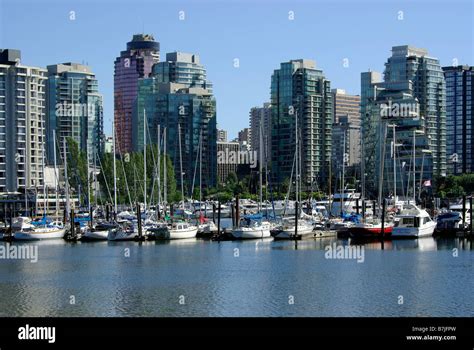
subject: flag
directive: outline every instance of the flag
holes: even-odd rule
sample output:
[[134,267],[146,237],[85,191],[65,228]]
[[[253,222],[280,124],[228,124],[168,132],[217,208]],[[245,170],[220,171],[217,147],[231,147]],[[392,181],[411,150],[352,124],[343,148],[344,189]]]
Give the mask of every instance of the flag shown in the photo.
[[424,180],[423,186],[426,187],[431,187],[431,180],[426,180],[425,182]]

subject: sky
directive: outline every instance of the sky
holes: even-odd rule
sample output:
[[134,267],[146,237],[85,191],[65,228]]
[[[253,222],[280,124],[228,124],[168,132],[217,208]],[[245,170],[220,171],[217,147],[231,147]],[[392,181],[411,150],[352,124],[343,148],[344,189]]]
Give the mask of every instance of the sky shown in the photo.
[[[443,67],[455,63],[473,65],[474,49],[473,41],[474,13],[472,0],[402,0],[328,1],[215,0],[173,1],[153,0],[0,0],[0,48],[21,49],[23,64],[42,67],[63,62],[89,63],[99,82],[99,88],[104,98],[104,126],[106,134],[111,134],[113,114],[113,62],[135,33],[150,33],[160,42],[162,59],[167,52],[178,51],[198,54],[207,71],[207,77],[213,83],[217,106],[218,127],[227,130],[230,138],[236,137],[239,130],[249,126],[249,109],[270,100],[270,80],[274,69],[278,69],[281,62],[302,58],[315,60],[318,69],[322,69],[332,88],[344,89],[351,94],[360,94],[360,72],[370,70],[382,72],[392,46],[408,44],[427,49],[430,56],[439,58]],[[235,68],[236,58],[240,64]]]

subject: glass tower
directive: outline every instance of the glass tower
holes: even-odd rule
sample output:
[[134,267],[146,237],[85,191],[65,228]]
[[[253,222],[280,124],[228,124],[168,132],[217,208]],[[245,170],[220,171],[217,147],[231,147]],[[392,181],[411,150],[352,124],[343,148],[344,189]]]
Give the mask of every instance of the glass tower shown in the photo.
[[446,147],[448,162],[448,173],[456,175],[474,172],[474,109],[473,105],[474,97],[474,70],[472,66],[455,66],[453,67],[443,67],[446,83],[446,126],[447,130]]
[[138,79],[149,77],[152,70],[153,65],[159,61],[159,43],[155,41],[153,35],[143,34],[138,34],[133,36],[133,40],[127,43],[127,50],[121,52],[120,56],[116,58],[115,62],[114,81],[114,119],[116,134],[116,151],[120,153],[130,152],[133,150],[132,137],[132,117],[137,95],[138,83]]
[[301,148],[301,184],[304,191],[317,185],[321,189],[327,187],[327,181],[329,174],[329,166],[331,155],[332,105],[332,98],[330,86],[330,81],[326,79],[322,71],[315,68],[315,61],[300,59],[281,63],[280,68],[274,71],[271,81],[271,99],[272,111],[271,122],[272,126],[271,145],[271,165],[272,177],[277,185],[290,179],[294,161],[296,137],[296,116],[298,116],[298,131]]
[[[190,194],[193,181],[196,187],[199,183],[199,169],[202,165],[202,183],[204,188],[215,186],[217,182],[217,145],[216,102],[212,92],[212,85],[206,78],[206,69],[200,64],[198,55],[176,52],[166,54],[166,61],[154,65],[152,77],[139,80],[137,104],[134,112],[133,133],[133,144],[136,151],[143,150],[144,137],[143,132],[144,110],[146,114],[146,130],[147,144],[157,143],[158,124],[162,131],[166,128],[167,153],[170,157],[174,165],[177,182],[181,184],[180,171],[180,155],[182,160],[186,194]],[[200,157],[198,152],[200,142],[202,146],[202,164],[196,168],[197,163]],[[179,141],[181,137],[181,156]]]
[[[103,133],[103,110],[102,97],[98,90],[98,82],[88,66],[75,63],[65,63],[48,66],[47,99],[47,128],[48,144],[47,155],[48,161],[51,165],[54,160],[53,129],[55,130],[57,142],[61,145],[63,138],[71,138],[75,140],[81,150],[86,151],[92,164],[95,155],[102,153],[104,140]],[[59,155],[60,150],[57,143],[56,148]]]
[[[437,176],[446,175],[446,129],[445,84],[443,73],[438,59],[429,57],[427,51],[409,46],[392,47],[392,55],[385,64],[384,81],[380,81],[380,76],[371,72],[361,73],[361,109],[363,140],[363,154],[365,161],[365,182],[368,195],[372,197],[377,196],[382,171],[384,196],[395,193],[399,196],[413,196],[413,174],[415,174],[415,190],[419,195],[426,180],[435,180]],[[415,158],[413,162],[413,148],[415,148]]]

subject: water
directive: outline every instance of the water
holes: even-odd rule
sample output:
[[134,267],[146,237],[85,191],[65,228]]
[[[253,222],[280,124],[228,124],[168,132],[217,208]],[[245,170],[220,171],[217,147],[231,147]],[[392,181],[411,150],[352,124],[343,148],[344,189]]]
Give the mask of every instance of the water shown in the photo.
[[[295,250],[295,242],[266,240],[237,242],[214,242],[195,239],[183,241],[161,242],[120,242],[66,243],[61,240],[30,243],[38,246],[38,263],[22,260],[0,260],[0,316],[474,316],[474,283],[472,242],[456,239],[425,239],[385,242],[385,250],[380,250],[380,243],[365,244],[363,263],[348,259],[325,259],[325,247],[334,243],[346,246],[350,241],[333,239],[300,240]],[[453,256],[454,248],[458,248],[458,257]]]

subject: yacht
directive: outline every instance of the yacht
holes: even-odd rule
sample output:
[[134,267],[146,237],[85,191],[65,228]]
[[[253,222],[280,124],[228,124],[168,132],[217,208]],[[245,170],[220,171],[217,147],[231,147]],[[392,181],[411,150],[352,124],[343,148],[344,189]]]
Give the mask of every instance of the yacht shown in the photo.
[[415,238],[428,236],[432,236],[436,226],[436,222],[433,221],[426,210],[419,208],[414,205],[408,205],[403,208],[399,214],[395,216],[395,221],[392,233],[392,238]]
[[[356,238],[381,238],[382,233],[382,229],[381,220],[376,217],[369,217],[364,222],[356,223],[351,227],[347,228],[351,237]],[[386,220],[384,223],[384,237],[388,237],[391,236],[394,224]]]
[[86,229],[82,235],[81,240],[91,241],[102,240],[106,240],[108,239],[109,231],[117,228],[117,225],[112,223],[106,222],[98,222],[92,229],[88,228]]
[[110,241],[127,241],[134,240],[138,237],[138,233],[135,229],[134,225],[133,224],[129,222],[125,222],[118,228],[109,230],[107,235],[107,239]]
[[170,225],[159,226],[153,230],[154,238],[158,240],[167,240],[182,239],[195,238],[197,234],[198,230],[198,226],[193,226],[186,222],[177,222]]
[[232,232],[232,236],[237,239],[253,239],[266,238],[271,236],[271,224],[267,221],[257,221],[249,220],[246,225],[243,225],[234,229]]
[[359,201],[359,209],[361,210],[362,206],[362,202],[360,193],[356,193],[354,189],[347,189],[342,193],[334,193],[331,203],[331,210],[330,214],[333,216],[341,216],[341,213],[352,213],[357,211],[357,201]]
[[[308,222],[304,220],[300,220],[299,219],[297,229],[294,221],[288,221],[284,223],[275,235],[274,238],[276,240],[291,239],[300,238],[313,235],[313,225]],[[297,237],[295,237],[295,232],[296,230]]]
[[439,214],[437,218],[437,229],[441,231],[456,230],[461,230],[469,228],[471,220],[470,210],[471,211],[469,203],[466,203],[464,210],[464,221],[463,218],[463,205],[458,203],[450,206],[448,210]]
[[64,237],[65,233],[65,228],[63,223],[59,221],[54,222],[44,226],[38,227],[30,223],[22,222],[20,230],[14,232],[13,236],[15,240],[30,240],[53,239],[60,239]]

